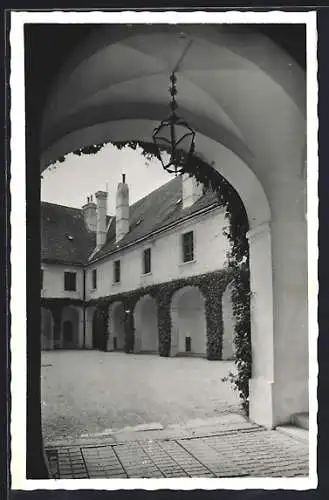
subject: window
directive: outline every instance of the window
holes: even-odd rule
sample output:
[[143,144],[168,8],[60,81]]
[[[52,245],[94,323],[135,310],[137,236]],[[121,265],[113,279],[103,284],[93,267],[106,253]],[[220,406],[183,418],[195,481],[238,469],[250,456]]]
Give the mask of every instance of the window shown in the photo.
[[92,288],[95,290],[97,287],[97,270],[95,269],[93,270],[92,271]]
[[40,287],[42,291],[43,288],[43,276],[44,278],[43,274],[43,270],[41,268],[40,275]]
[[69,291],[76,291],[76,273],[74,272],[65,272],[64,275],[64,290]]
[[114,261],[114,281],[115,283],[119,283],[120,281],[120,260],[116,260],[118,261]]
[[194,257],[194,249],[193,234],[193,230],[182,235],[182,242],[183,258],[183,262],[188,262],[193,261]]
[[151,249],[149,248],[143,251],[143,273],[146,274],[151,272]]

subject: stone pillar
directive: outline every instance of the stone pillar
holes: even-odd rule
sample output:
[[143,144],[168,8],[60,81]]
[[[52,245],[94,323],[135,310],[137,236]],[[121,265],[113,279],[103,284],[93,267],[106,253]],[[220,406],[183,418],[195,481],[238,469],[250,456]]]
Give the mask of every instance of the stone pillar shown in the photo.
[[249,416],[252,421],[270,428],[273,426],[273,394],[274,372],[274,336],[273,313],[273,289],[272,268],[271,235],[269,223],[264,223],[259,226],[250,230],[247,235],[249,241],[250,263],[251,314],[252,372],[252,377],[249,384]]
[[83,309],[79,307],[78,312],[79,315],[78,320],[78,326],[77,339],[77,343],[76,347],[80,349],[84,348],[83,347],[83,343],[84,339],[83,340],[84,332],[84,324]]
[[93,347],[93,316],[95,312],[95,309],[90,307],[86,309],[85,318],[86,318],[85,335],[85,343],[84,348],[88,349],[92,349]]

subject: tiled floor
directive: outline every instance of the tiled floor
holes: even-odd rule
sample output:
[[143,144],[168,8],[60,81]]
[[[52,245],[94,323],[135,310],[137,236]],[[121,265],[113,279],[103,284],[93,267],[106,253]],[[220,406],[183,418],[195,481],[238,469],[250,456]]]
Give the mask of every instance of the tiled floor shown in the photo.
[[49,446],[46,451],[52,476],[56,478],[156,478],[165,477],[169,478],[180,477],[281,477],[308,476],[308,441],[297,440],[274,430],[270,431],[247,422],[245,424],[211,428],[201,428],[170,433],[158,432],[150,439],[150,433],[139,433],[141,438],[133,440],[124,435],[113,437],[107,442],[88,443],[77,445]]

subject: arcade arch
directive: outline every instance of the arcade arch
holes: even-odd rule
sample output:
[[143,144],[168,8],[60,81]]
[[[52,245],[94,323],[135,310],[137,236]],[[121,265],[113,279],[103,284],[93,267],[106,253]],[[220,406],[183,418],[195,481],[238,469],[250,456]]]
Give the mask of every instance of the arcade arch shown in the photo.
[[62,309],[61,324],[61,348],[66,349],[71,349],[83,346],[82,345],[81,339],[82,327],[82,323],[81,312],[79,308],[72,306],[67,306]]
[[186,286],[175,292],[172,298],[171,305],[171,356],[187,354],[206,356],[206,329],[205,306],[205,299],[201,292],[197,287],[191,286]]
[[121,301],[117,301],[112,303],[109,307],[108,322],[108,351],[121,351],[124,349],[125,341],[125,310],[124,305]]
[[138,300],[134,309],[134,352],[149,352],[154,353],[158,352],[159,346],[158,319],[157,308],[157,304],[155,299],[149,295],[145,295]]

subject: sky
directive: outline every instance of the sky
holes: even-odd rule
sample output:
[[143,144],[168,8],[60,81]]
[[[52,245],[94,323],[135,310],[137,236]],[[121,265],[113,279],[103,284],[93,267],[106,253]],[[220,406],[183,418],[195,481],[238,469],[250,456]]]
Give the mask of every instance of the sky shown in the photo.
[[163,170],[161,163],[157,159],[147,160],[141,153],[141,149],[133,150],[127,147],[119,151],[113,144],[106,144],[96,155],[83,155],[79,156],[71,154],[67,155],[64,163],[56,163],[43,172],[41,183],[41,200],[72,207],[80,208],[87,202],[87,196],[94,195],[97,190],[108,190],[107,210],[109,214],[115,214],[115,199],[117,184],[121,181],[122,173],[126,173],[126,181],[129,186],[129,200],[131,204],[172,179],[172,175]]

